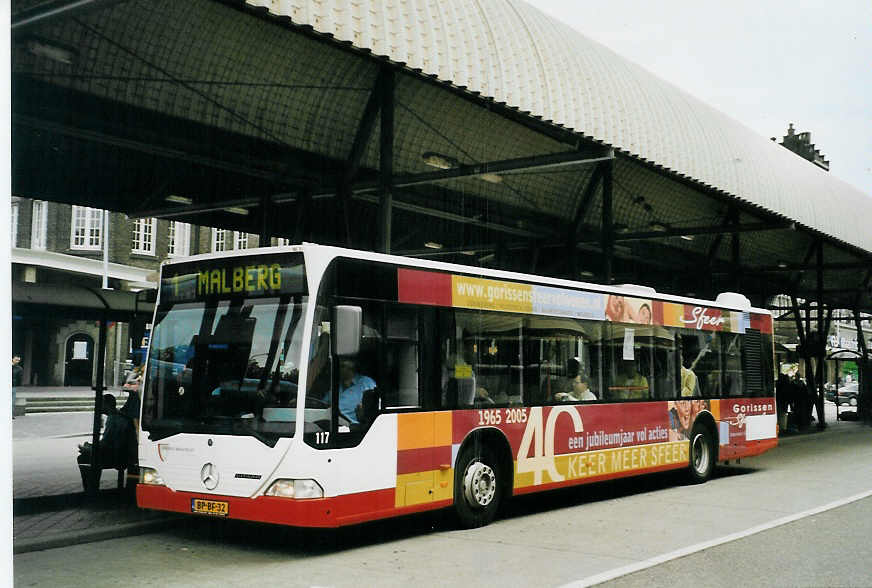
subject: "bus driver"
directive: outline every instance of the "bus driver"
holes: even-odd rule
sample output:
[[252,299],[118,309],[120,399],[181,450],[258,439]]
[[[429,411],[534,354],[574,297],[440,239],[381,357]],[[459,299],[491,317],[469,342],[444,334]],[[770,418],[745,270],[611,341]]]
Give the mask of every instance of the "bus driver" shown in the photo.
[[340,362],[340,378],[339,409],[341,414],[353,424],[359,424],[358,414],[357,410],[362,400],[364,392],[376,388],[376,383],[372,378],[357,373],[354,359],[344,358]]

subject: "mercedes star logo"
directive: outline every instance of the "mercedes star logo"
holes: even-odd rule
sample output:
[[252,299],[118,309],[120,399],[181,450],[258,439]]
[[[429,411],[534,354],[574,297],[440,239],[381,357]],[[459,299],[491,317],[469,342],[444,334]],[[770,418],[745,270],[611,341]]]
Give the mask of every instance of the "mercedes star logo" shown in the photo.
[[217,487],[219,479],[219,475],[216,467],[211,463],[207,463],[202,467],[200,475],[201,480],[207,490],[213,490]]

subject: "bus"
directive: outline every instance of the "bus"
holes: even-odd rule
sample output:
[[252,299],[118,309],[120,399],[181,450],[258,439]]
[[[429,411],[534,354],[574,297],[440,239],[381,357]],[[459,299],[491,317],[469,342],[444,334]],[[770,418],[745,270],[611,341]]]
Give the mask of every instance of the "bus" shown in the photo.
[[511,496],[667,470],[684,469],[694,483],[708,480],[716,463],[757,455],[777,446],[772,316],[737,293],[724,293],[713,302],[661,294],[641,286],[606,286],[311,244],[200,255],[163,263],[145,371],[139,437],[140,480],[135,493],[141,508],[306,527],[335,527],[434,509],[453,508],[460,526],[475,527],[491,523],[503,502]]

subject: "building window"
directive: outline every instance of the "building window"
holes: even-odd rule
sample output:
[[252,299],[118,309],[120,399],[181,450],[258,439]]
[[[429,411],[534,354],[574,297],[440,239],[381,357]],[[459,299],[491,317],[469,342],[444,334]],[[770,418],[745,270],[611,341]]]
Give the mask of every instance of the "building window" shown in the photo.
[[212,228],[212,251],[217,252],[224,251],[228,249],[226,235],[227,231],[223,229]]
[[16,201],[11,203],[11,247],[16,247],[17,245],[18,217],[19,219],[19,202]]
[[31,249],[38,249],[42,250],[46,249],[47,223],[47,202],[43,201],[33,200],[32,219],[31,242]]
[[244,232],[238,232],[234,231],[235,249],[246,249],[248,246],[248,234]]
[[168,229],[168,257],[174,257],[185,256],[189,255],[190,247],[190,224],[174,221],[170,221]]
[[152,218],[148,219],[135,219],[132,240],[132,252],[135,253],[149,255],[155,255],[155,233],[156,219]]
[[98,209],[78,206],[72,206],[72,223],[71,248],[83,250],[99,250],[102,245],[102,230],[103,216],[102,211]]
[[276,245],[279,246],[286,246],[290,245],[290,241],[292,241],[288,238],[276,238]]

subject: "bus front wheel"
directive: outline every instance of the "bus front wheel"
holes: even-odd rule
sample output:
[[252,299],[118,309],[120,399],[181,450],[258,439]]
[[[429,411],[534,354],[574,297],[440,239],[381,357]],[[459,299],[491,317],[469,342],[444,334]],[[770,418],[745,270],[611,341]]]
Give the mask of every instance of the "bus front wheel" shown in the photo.
[[696,423],[693,428],[690,437],[689,458],[690,464],[689,471],[691,483],[702,483],[706,481],[711,477],[715,465],[717,448],[708,428],[701,423]]
[[496,516],[502,497],[503,490],[500,466],[493,451],[486,446],[474,442],[465,447],[458,457],[455,473],[454,503],[458,521],[463,528],[473,528],[489,524]]

